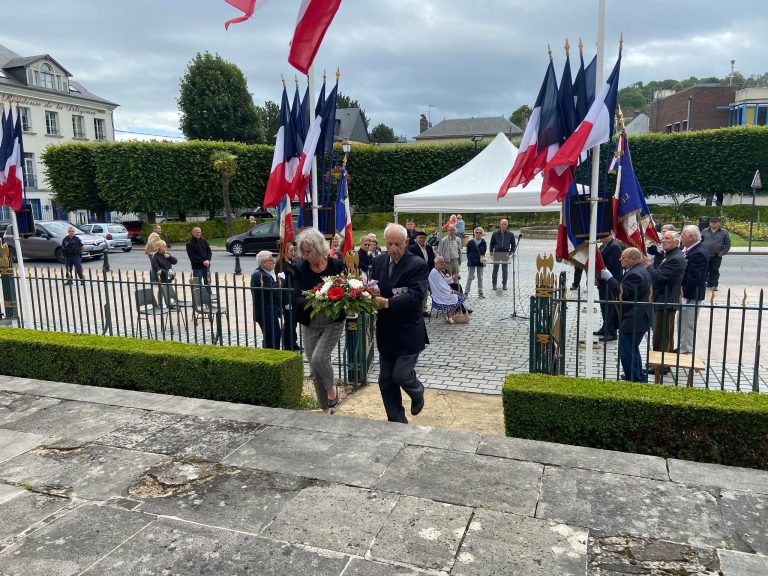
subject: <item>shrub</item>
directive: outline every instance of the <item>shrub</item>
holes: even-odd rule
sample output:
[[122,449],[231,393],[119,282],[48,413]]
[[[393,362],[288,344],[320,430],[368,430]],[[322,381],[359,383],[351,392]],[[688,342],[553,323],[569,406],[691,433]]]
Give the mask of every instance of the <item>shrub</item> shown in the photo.
[[[165,222],[160,223],[162,230],[162,237],[168,241],[181,244],[186,243],[191,237],[191,232],[194,227],[200,227],[202,232],[202,237],[206,239],[227,237],[226,228],[226,219],[218,219],[205,221]],[[234,219],[234,231],[235,235],[245,232],[252,227],[248,219]],[[153,230],[153,224],[144,224],[142,231],[142,238],[147,239]],[[257,220],[258,223],[266,220]]]
[[567,377],[555,377],[533,374],[516,374],[507,377],[502,391],[506,434],[515,437],[729,465],[768,469],[768,397],[754,393],[739,393]]
[[0,373],[15,376],[89,385],[277,407],[296,408],[300,405],[303,381],[303,363],[300,354],[265,349],[221,347],[135,339],[2,328],[0,332]]

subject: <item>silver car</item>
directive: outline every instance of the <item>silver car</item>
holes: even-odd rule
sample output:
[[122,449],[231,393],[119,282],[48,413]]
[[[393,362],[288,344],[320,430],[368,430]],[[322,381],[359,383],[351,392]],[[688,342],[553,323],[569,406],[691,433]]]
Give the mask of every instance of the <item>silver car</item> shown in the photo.
[[[61,247],[63,239],[68,235],[68,227],[73,226],[83,245],[82,255],[83,259],[97,259],[102,257],[107,250],[107,243],[103,238],[87,234],[77,227],[66,222],[58,221],[35,222],[35,232],[32,236],[20,239],[22,252],[25,259],[54,259],[61,263],[66,261]],[[8,245],[12,258],[16,259],[13,227],[9,225],[4,234],[4,242]]]
[[110,250],[117,248],[121,248],[125,252],[130,252],[132,248],[132,243],[129,237],[129,233],[123,224],[117,223],[92,223],[81,225],[78,227],[88,234],[104,238]]

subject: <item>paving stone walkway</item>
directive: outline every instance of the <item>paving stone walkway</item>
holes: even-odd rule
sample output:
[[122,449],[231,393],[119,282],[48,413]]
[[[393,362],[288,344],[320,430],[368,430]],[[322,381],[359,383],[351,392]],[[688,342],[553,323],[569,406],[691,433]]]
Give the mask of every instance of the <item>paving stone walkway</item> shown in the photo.
[[0,376],[0,574],[5,576],[223,574],[334,576],[501,575],[690,575],[755,576],[768,574],[768,472],[335,416]]

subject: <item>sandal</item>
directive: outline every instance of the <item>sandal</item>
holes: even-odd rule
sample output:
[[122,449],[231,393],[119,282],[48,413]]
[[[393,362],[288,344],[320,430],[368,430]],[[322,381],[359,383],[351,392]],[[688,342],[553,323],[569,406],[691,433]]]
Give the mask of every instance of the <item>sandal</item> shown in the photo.
[[326,398],[327,409],[328,408],[333,408],[337,406],[339,402],[339,396],[338,391],[337,389],[335,398],[331,400]]

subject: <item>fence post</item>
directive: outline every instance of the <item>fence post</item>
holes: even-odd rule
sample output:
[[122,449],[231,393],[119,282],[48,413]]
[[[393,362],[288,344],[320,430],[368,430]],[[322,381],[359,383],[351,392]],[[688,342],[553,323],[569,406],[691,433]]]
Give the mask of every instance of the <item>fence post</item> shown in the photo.
[[552,254],[546,255],[537,255],[536,289],[535,293],[536,301],[535,309],[532,313],[532,320],[531,325],[533,329],[530,334],[534,363],[529,365],[529,372],[536,373],[551,373],[551,362],[554,357],[554,340],[552,336],[553,300],[555,281],[553,270],[554,260]]
[[18,305],[16,293],[14,270],[13,264],[8,245],[3,243],[0,247],[0,275],[2,286],[5,314],[6,319],[18,319]]

